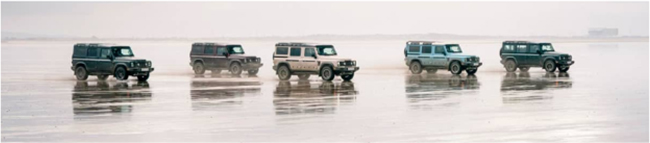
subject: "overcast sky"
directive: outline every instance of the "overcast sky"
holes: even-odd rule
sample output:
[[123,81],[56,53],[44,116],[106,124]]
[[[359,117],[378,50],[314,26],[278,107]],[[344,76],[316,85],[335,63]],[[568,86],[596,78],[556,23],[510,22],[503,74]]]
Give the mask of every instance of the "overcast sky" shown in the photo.
[[54,35],[113,37],[234,37],[257,36],[289,36],[319,34],[397,34],[432,33],[517,36],[546,35],[555,36],[585,36],[589,27],[604,27],[619,28],[620,35],[648,36],[649,27],[648,2],[477,2],[2,2],[2,31]]

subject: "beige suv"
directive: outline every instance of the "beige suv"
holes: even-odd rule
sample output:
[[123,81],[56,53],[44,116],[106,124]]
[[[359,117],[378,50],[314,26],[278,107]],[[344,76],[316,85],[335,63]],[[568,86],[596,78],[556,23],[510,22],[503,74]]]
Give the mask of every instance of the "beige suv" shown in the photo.
[[356,66],[356,61],[348,58],[338,57],[333,45],[323,44],[297,43],[281,42],[275,45],[276,47],[273,57],[274,69],[281,80],[286,80],[290,79],[292,75],[298,75],[299,79],[308,79],[310,75],[319,75],[324,80],[329,81],[333,80],[335,76],[340,75],[343,80],[348,81],[352,79],[355,72],[359,70],[359,66]]

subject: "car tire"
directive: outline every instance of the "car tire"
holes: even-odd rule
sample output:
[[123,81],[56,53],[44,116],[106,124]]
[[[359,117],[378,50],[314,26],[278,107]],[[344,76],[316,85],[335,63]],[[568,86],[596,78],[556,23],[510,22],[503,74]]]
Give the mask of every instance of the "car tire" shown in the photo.
[[204,74],[205,72],[205,67],[203,63],[201,62],[196,62],[193,67],[194,73],[197,74]]
[[507,72],[515,72],[517,68],[517,65],[515,61],[511,59],[508,59],[504,65],[504,69],[505,68]]
[[125,67],[121,66],[120,66],[118,67],[117,67],[114,73],[114,77],[118,80],[127,80],[129,76],[128,75],[126,70]]
[[351,75],[342,75],[341,78],[345,81],[350,81],[354,76],[354,74],[349,74]]
[[249,70],[247,71],[249,75],[256,75],[259,71],[259,69],[251,69],[253,70]]
[[138,81],[147,81],[150,75],[148,74],[144,75],[141,75],[137,76]]
[[462,73],[463,69],[459,62],[455,61],[456,62],[452,62],[449,68],[449,70],[450,70],[452,74],[458,75]]
[[474,75],[477,71],[479,69],[474,69],[472,70],[466,70],[467,74],[470,75]]
[[79,80],[86,80],[88,77],[88,73],[85,67],[83,66],[78,66],[75,70],[75,75],[78,81]]
[[411,61],[411,65],[410,63],[409,68],[412,74],[420,74],[422,71],[422,66],[420,62],[416,61],[412,62]]
[[287,67],[289,66],[282,65],[284,66],[280,66],[277,71],[278,78],[282,80],[287,80],[291,78],[291,72],[289,68]]
[[238,75],[242,73],[242,68],[240,64],[238,63],[232,63],[229,68],[229,69],[231,73],[231,74]]
[[321,67],[320,74],[322,79],[326,81],[330,81],[334,79],[335,75],[333,70],[331,66],[326,66],[322,68]]
[[544,63],[544,69],[548,72],[555,72],[556,68],[557,68],[555,64],[552,60],[546,60]]
[[529,72],[527,71],[531,68],[529,67],[519,67],[519,70],[522,72]]
[[570,67],[567,67],[563,68],[558,68],[560,72],[567,72],[568,71]]
[[433,74],[437,72],[437,69],[430,69],[426,71],[428,72],[426,73]]
[[109,75],[97,75],[98,80],[106,80],[107,79]]
[[221,70],[211,70],[211,74],[220,74],[221,72]]
[[306,80],[311,76],[308,74],[299,74],[298,76],[300,80]]

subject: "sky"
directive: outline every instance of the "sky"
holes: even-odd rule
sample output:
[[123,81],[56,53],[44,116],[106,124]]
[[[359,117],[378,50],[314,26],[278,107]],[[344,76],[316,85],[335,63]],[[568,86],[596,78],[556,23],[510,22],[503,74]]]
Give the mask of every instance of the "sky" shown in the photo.
[[599,27],[618,28],[621,36],[648,36],[649,27],[648,2],[342,2],[338,2],[2,2],[1,16],[2,32],[12,32],[47,35],[60,35],[85,37],[96,36],[102,38],[123,38],[138,37],[142,38],[179,37],[197,38],[204,37],[247,37],[270,36],[299,36],[319,34],[363,35],[368,34],[410,34],[433,33],[500,36],[586,36],[589,28]]

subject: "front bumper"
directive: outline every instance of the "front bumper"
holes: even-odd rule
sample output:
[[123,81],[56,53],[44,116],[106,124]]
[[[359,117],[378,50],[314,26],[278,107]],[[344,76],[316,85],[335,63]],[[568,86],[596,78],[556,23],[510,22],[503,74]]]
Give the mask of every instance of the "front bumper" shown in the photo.
[[475,69],[481,66],[482,66],[482,62],[466,62],[462,64],[464,68],[465,67],[467,69]]
[[556,64],[559,66],[563,67],[567,67],[572,65],[575,64],[575,61],[571,60],[569,61],[556,61]]
[[334,69],[335,71],[336,72],[341,75],[345,75],[354,74],[354,72],[358,71],[360,68],[357,66],[339,66]]
[[153,72],[155,68],[151,67],[141,67],[143,68],[137,67],[130,67],[132,68],[127,68],[128,74],[131,75],[147,75],[152,72]]
[[258,69],[263,66],[263,64],[261,63],[244,63],[243,65],[242,63],[242,67],[245,71],[246,70]]

